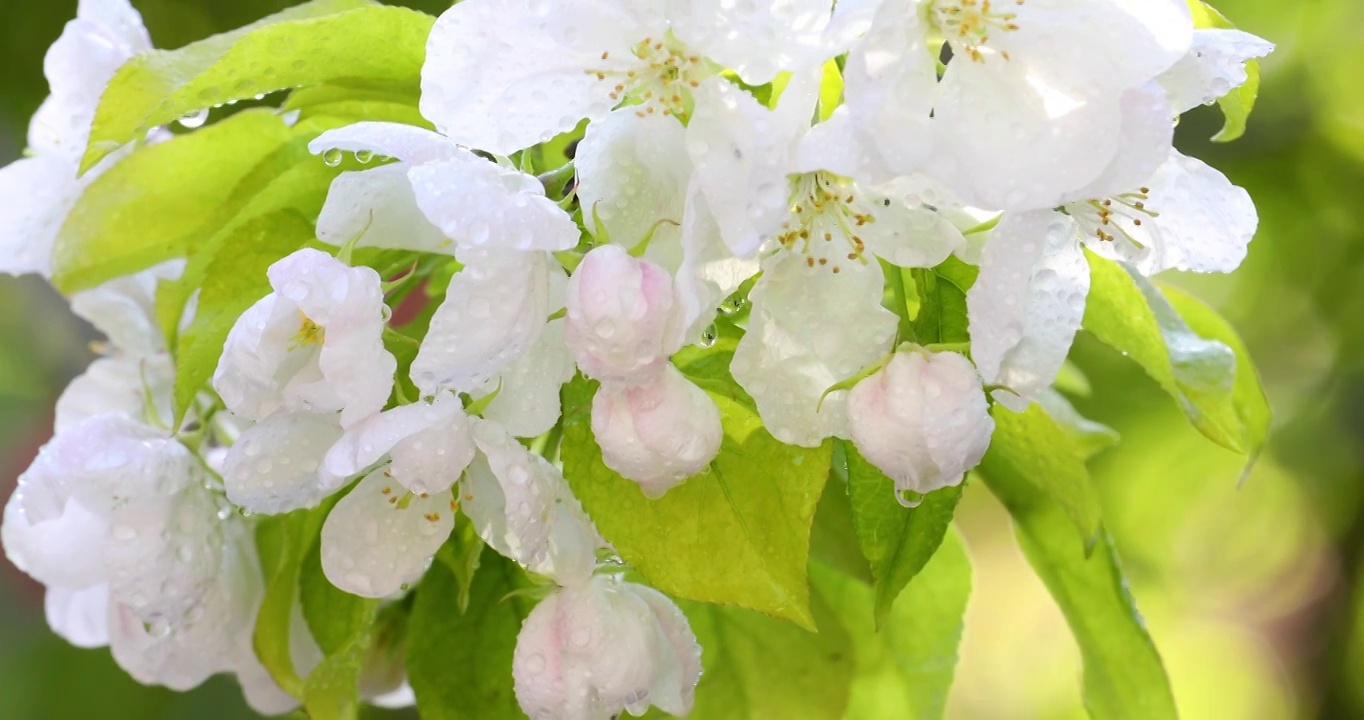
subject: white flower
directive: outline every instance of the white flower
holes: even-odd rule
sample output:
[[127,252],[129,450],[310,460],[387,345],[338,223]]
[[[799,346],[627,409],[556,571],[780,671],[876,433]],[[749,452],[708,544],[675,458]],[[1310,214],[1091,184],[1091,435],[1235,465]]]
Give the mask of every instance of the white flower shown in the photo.
[[50,47],[43,66],[52,92],[30,122],[28,140],[32,155],[0,169],[0,272],[11,274],[37,273],[48,275],[53,244],[67,213],[88,184],[117,159],[108,160],[79,180],[76,174],[100,97],[119,66],[136,54],[150,50],[152,46],[139,14],[124,0],[80,0],[76,18],[67,24],[60,38]]
[[489,392],[483,386],[508,370],[533,347],[555,368],[564,367],[556,348],[537,344],[556,301],[555,290],[565,275],[549,253],[574,247],[580,238],[577,226],[545,193],[538,179],[488,161],[436,133],[396,123],[365,122],[324,133],[308,146],[315,153],[346,151],[394,158],[397,162],[369,170],[343,173],[333,184],[318,223],[318,238],[339,245],[357,237],[357,245],[454,254],[465,267],[450,283],[445,301],[435,314],[413,368],[413,381],[426,396],[443,387],[464,392]]
[[622,103],[640,103],[630,107],[630,113],[685,116],[695,87],[727,65],[747,82],[760,85],[773,79],[779,70],[806,68],[842,51],[850,31],[832,23],[831,0],[798,0],[782,3],[737,4],[715,0],[571,0],[549,3],[532,0],[466,0],[442,14],[429,37],[423,73],[421,111],[443,133],[464,144],[505,155],[573,129],[581,119],[600,120]]
[[602,245],[587,253],[570,278],[567,285],[565,338],[571,353],[584,373],[614,387],[637,387],[658,375],[675,345],[672,335],[676,334],[669,324],[673,317],[673,281],[667,271],[653,262],[634,258],[619,245]]
[[966,472],[979,463],[989,445],[994,426],[976,368],[962,355],[950,352],[934,353],[919,349],[897,352],[887,365],[856,385],[849,393],[847,404],[852,437],[857,448],[865,457],[895,481],[897,500],[913,506],[917,497],[941,488],[960,484]]
[[[1184,0],[1155,0],[1139,3],[1110,0],[1038,0],[986,3],[970,0],[886,0],[878,10],[871,29],[851,51],[846,64],[845,99],[863,138],[880,152],[880,161],[901,175],[931,164],[933,171],[974,205],[1022,209],[1054,206],[1058,197],[1092,183],[1119,149],[1120,99],[1124,91],[1142,86],[1170,68],[1189,49],[1193,25]],[[927,37],[939,33],[952,48],[953,56],[939,82]]]
[[657,498],[684,480],[701,472],[717,455],[724,434],[718,409],[707,393],[689,381],[672,365],[666,364],[650,383],[630,388],[614,388],[603,385],[594,396],[591,414],[591,426],[606,466],[639,484],[646,497]]
[[[457,397],[443,392],[432,401],[400,406],[378,415],[351,429],[326,455],[327,470],[342,478],[376,467],[336,505],[322,529],[322,564],[327,577],[342,590],[369,597],[384,597],[419,578],[453,527],[455,509],[461,505],[485,541],[498,551],[537,572],[567,579],[589,573],[595,563],[596,533],[584,516],[563,516],[559,509],[566,501],[577,507],[558,471],[539,456],[529,452],[496,423],[467,415]],[[557,528],[559,543],[550,541]]]
[[1157,79],[1166,93],[1176,115],[1201,105],[1212,103],[1247,82],[1246,63],[1252,59],[1265,57],[1275,49],[1273,44],[1252,34],[1232,29],[1195,29],[1190,51]]
[[64,431],[45,446],[5,508],[2,534],[7,555],[15,565],[49,587],[47,612],[55,630],[83,647],[110,644],[116,661],[137,680],[183,690],[199,684],[212,674],[236,668],[241,627],[250,627],[262,588],[250,531],[206,486],[206,477],[191,453],[177,442],[120,414],[95,416]]
[[229,334],[212,383],[229,410],[248,419],[262,420],[279,409],[296,412],[340,413],[342,425],[350,425],[381,410],[390,395],[396,360],[383,348],[382,335],[386,313],[379,275],[369,268],[348,266],[320,250],[302,249],[270,266],[268,273],[274,291],[250,307],[236,322]]
[[538,604],[525,621],[518,636],[513,663],[516,696],[521,707],[533,720],[609,720],[624,711],[641,716],[651,704],[672,715],[684,716],[690,712],[700,672],[700,649],[684,615],[669,598],[649,588],[620,580],[617,576],[603,575],[582,584],[560,588]]
[[1147,185],[1110,198],[1068,203],[1058,212],[1045,210],[1006,215],[984,248],[980,275],[968,295],[972,354],[986,383],[1008,387],[993,396],[1011,409],[1020,410],[1055,379],[1080,326],[1089,289],[1089,268],[1081,247],[1110,258],[1128,263],[1147,276],[1170,268],[1203,272],[1230,272],[1241,263],[1259,220],[1248,194],[1203,162],[1172,152]]

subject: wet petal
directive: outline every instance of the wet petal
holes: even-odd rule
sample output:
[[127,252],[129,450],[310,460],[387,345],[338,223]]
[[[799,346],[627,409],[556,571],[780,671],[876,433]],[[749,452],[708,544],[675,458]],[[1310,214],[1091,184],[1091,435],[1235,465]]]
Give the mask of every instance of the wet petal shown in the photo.
[[638,117],[632,112],[621,110],[589,125],[574,157],[579,180],[578,196],[590,230],[594,211],[614,242],[630,249],[652,233],[652,243],[662,245],[675,242],[680,233],[686,189],[692,165],[685,144],[686,130],[674,118],[657,115]]
[[1158,78],[1175,113],[1179,114],[1196,107],[1214,102],[1245,83],[1247,79],[1246,63],[1252,59],[1265,57],[1275,49],[1273,44],[1252,34],[1232,29],[1195,29],[1190,51],[1172,67]]
[[408,165],[400,163],[357,172],[344,172],[333,181],[317,222],[317,237],[324,242],[341,247],[358,235],[357,247],[376,247],[454,254],[454,243],[426,218],[418,206],[408,173]]
[[244,431],[231,448],[224,464],[223,477],[228,499],[237,506],[256,513],[275,514],[314,506],[338,487],[342,479],[320,470],[324,456],[330,447],[343,436],[337,415],[280,411]]

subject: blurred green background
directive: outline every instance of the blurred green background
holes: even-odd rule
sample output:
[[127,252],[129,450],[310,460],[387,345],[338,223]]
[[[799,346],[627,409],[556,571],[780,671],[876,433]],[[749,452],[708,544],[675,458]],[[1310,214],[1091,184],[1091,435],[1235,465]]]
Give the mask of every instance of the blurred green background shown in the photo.
[[[1243,480],[1243,460],[1204,441],[1157,386],[1123,358],[1082,336],[1072,357],[1094,380],[1093,396],[1076,403],[1084,413],[1119,430],[1124,441],[1092,462],[1110,525],[1144,616],[1164,655],[1184,720],[1364,718],[1364,301],[1364,1],[1219,0],[1215,5],[1242,27],[1278,43],[1279,51],[1266,62],[1260,102],[1246,138],[1226,146],[1206,141],[1221,126],[1217,111],[1203,108],[1185,117],[1177,140],[1183,152],[1205,159],[1251,191],[1261,211],[1261,229],[1244,266],[1233,276],[1167,276],[1215,305],[1240,329],[1257,360],[1277,416],[1269,448]],[[980,486],[971,485],[959,514],[975,563],[975,584],[950,718],[1081,718],[1079,657],[1061,616],[1018,553],[1005,513]],[[0,561],[0,719],[61,720],[68,718],[251,718],[231,680],[218,679],[187,695],[138,686],[117,670],[107,652],[69,648],[45,628],[39,587]],[[87,363],[90,334],[39,280],[0,278],[0,494],[7,498],[15,477],[50,434],[51,406],[66,381]],[[46,95],[42,56],[75,11],[75,0],[0,1],[0,165],[21,155],[28,117]],[[246,23],[291,3],[284,0],[135,0],[158,47],[172,47]],[[402,3],[438,12],[443,1]]]

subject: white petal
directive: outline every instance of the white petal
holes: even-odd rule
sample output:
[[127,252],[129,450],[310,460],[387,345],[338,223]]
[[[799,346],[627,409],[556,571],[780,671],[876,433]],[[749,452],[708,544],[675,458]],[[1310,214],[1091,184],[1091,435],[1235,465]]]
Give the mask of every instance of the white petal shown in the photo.
[[184,260],[171,260],[132,275],[124,276],[72,296],[71,301],[72,312],[89,322],[106,335],[111,345],[124,352],[137,356],[148,355],[165,349],[165,342],[155,316],[155,297],[160,280],[176,280],[183,272],[185,264]]
[[499,426],[491,422],[480,422],[475,425],[475,439],[481,452],[470,465],[465,480],[460,486],[462,506],[482,538],[497,551],[523,565],[529,565],[542,559],[546,550],[551,522],[563,479],[559,471],[539,456],[531,453],[513,439]]
[[588,252],[569,280],[566,293],[565,343],[584,374],[620,388],[637,386],[655,377],[676,347],[670,345],[677,332],[670,326],[674,323],[672,278],[665,269],[649,261],[631,257],[620,245],[601,245]]
[[431,403],[421,402],[399,406],[376,415],[347,430],[346,434],[326,453],[325,466],[328,472],[339,477],[352,477],[388,454],[393,461],[387,472],[396,483],[411,491],[431,493],[448,489],[459,477],[474,455],[470,419],[464,412],[460,400],[454,395],[442,393]]
[[159,414],[158,422],[168,423],[171,416],[173,369],[169,355],[162,353],[142,358],[110,357],[97,359],[63,391],[56,404],[54,430],[59,433],[96,415],[115,413],[151,422],[150,418],[143,417],[147,397],[152,398],[154,411]]
[[1129,221],[1119,221],[1124,231],[1143,245],[1143,249],[1134,249],[1127,242],[1105,243],[1090,239],[1087,244],[1099,254],[1115,259],[1130,261],[1144,275],[1153,275],[1168,269],[1190,270],[1200,272],[1230,272],[1241,264],[1258,225],[1258,214],[1249,195],[1243,188],[1232,185],[1222,173],[1202,162],[1175,152],[1148,182],[1150,193],[1145,205],[1157,217],[1145,217],[1141,226],[1135,226]]
[[30,126],[29,143],[35,150],[58,153],[74,166],[84,152],[91,124],[101,95],[118,68],[133,55],[151,49],[151,43],[138,13],[124,0],[84,0],[78,6],[77,17],[66,25],[61,36],[49,49],[44,60],[44,73],[48,80],[52,93]]
[[989,445],[994,426],[977,371],[965,357],[953,352],[935,353],[914,351],[897,353],[886,367],[859,383],[848,395],[848,411],[853,439],[861,453],[896,482],[897,498],[906,503],[905,491],[923,494],[945,487],[959,485],[968,471],[979,463]]
[[1158,84],[1151,82],[1141,87],[1127,91],[1121,97],[1121,119],[1120,136],[1116,153],[1103,173],[1083,189],[1067,199],[1086,200],[1108,197],[1131,191],[1143,185],[1170,156],[1173,151],[1174,128],[1166,99]]
[[67,213],[79,196],[82,186],[75,178],[75,167],[64,160],[49,156],[39,155],[18,160],[0,169],[0,273],[16,275],[34,273],[47,276],[50,271],[53,244]]
[[61,514],[49,520],[36,520],[24,507],[23,493],[36,491],[34,484],[45,481],[26,473],[18,489],[6,504],[0,534],[6,555],[14,566],[45,585],[74,591],[97,587],[107,589],[108,570],[104,563],[102,549],[109,532],[108,512],[96,513],[77,501],[67,502]]
[[282,410],[246,430],[231,448],[224,465],[223,477],[228,499],[236,505],[252,512],[274,514],[314,506],[338,487],[341,479],[320,470],[323,458],[329,448],[342,437],[342,429],[335,414],[293,412]]
[[657,625],[671,646],[671,653],[665,651],[658,654],[654,682],[649,694],[650,702],[664,711],[679,716],[686,716],[692,709],[696,687],[701,675],[701,649],[686,617],[672,599],[647,586],[630,584],[629,589],[646,602],[653,612]]
[[570,249],[578,244],[579,231],[569,216],[544,194],[544,188],[536,178],[483,159],[469,152],[463,152],[445,161],[410,167],[408,174],[414,189],[417,203],[430,222],[461,247],[528,251],[533,250],[555,251]]
[[719,227],[704,194],[693,184],[689,191],[682,232],[683,259],[675,277],[674,285],[679,312],[676,325],[680,335],[669,344],[677,346],[695,341],[717,316],[717,307],[760,269],[758,260],[737,258],[725,244]]
[[813,448],[830,436],[846,437],[845,390],[830,394],[819,407],[822,394],[831,386],[851,376],[887,354],[894,339],[897,318],[881,306],[884,280],[879,264],[851,261],[841,264],[836,275],[830,266],[807,267],[804,255],[785,251],[764,262],[764,275],[752,292],[753,307],[748,332],[738,345],[731,367],[734,377],[756,401],[766,427],[779,441]]
[[859,237],[865,241],[867,249],[876,255],[900,267],[935,267],[966,245],[966,240],[956,227],[939,213],[922,206],[912,206],[878,193],[856,188],[859,195],[864,194],[872,200],[869,214],[875,219],[858,229]]
[[1195,29],[1190,51],[1172,67],[1158,78],[1175,113],[1180,114],[1197,106],[1212,103],[1247,82],[1246,62],[1252,59],[1265,57],[1275,49],[1273,44],[1254,35],[1236,29]]
[[772,81],[781,70],[801,70],[842,52],[845,48],[831,46],[827,36],[833,9],[832,0],[792,0],[776,3],[736,3],[725,0],[668,0],[666,10],[672,29],[681,40],[718,63],[734,70],[749,84],[760,85]]
[[996,391],[993,397],[1012,409],[1022,410],[1034,395],[1049,386],[1062,366],[1082,320],[1090,282],[1088,265],[1077,239],[1073,220],[1050,210],[1005,216],[985,246],[979,277],[967,295],[973,358],[985,383],[1007,386],[1014,392]]
[[592,405],[591,426],[607,466],[639,484],[646,497],[657,498],[688,478],[700,472],[716,457],[724,434],[718,408],[706,393],[688,380],[669,363],[654,382],[631,389],[615,390],[604,386],[598,390]]
[[577,499],[569,490],[565,482],[559,485],[559,496],[551,519],[545,554],[526,566],[531,572],[548,577],[558,584],[564,586],[585,582],[595,570],[597,549],[606,545]]
[[[1032,77],[1066,94],[1098,96],[1142,85],[1166,70],[1187,52],[1192,39],[1193,22],[1184,0],[1032,0],[1010,8],[1017,31],[991,32],[984,61],[977,65],[1010,65],[1019,77]],[[1009,60],[1003,62],[997,53],[1009,53]],[[961,48],[954,47],[962,57]]]
[[909,0],[886,0],[877,10],[872,27],[848,54],[844,70],[844,95],[849,119],[856,127],[858,137],[880,157],[863,160],[863,165],[881,164],[885,169],[881,174],[903,174],[919,168],[927,160],[930,148],[929,117],[937,84],[936,70],[926,44],[928,29],[923,25],[918,6]]
[[1052,207],[1095,180],[1117,152],[1121,123],[1118,93],[1091,98],[1048,85],[1043,77],[1018,78],[1012,64],[994,58],[985,62],[952,62],[939,85],[940,95],[931,124],[934,131],[933,173],[974,206],[1020,210]]
[[422,76],[421,111],[441,132],[462,144],[506,155],[572,129],[582,118],[601,119],[617,102],[609,97],[617,80],[612,75],[604,82],[588,71],[624,69],[633,58],[631,47],[647,38],[662,39],[666,29],[657,0],[560,0],[551,4],[531,0],[465,0],[441,15],[429,36]]
[[46,591],[44,603],[45,613],[49,626],[61,637],[77,647],[86,648],[102,647],[108,644],[108,586],[98,585],[88,588],[76,590],[60,587],[51,587]]
[[692,168],[685,144],[686,131],[675,119],[654,114],[641,118],[625,109],[590,124],[576,152],[575,161],[579,181],[578,194],[585,220],[591,230],[593,211],[601,221],[612,241],[630,249],[652,233],[652,244],[672,244],[679,237],[687,183]]
[[434,394],[439,387],[467,391],[475,389],[514,362],[534,344],[543,330],[549,313],[548,295],[551,269],[544,253],[495,252],[461,253],[466,266],[450,283],[445,300],[435,313],[412,367],[412,379],[425,396]]
[[114,508],[110,518],[110,532],[104,544],[105,561],[109,568],[109,591],[111,600],[126,606],[147,622],[178,626],[189,617],[217,582],[223,537],[218,516],[220,505],[204,485],[203,475],[196,475],[196,483],[172,495],[128,499]]
[[462,155],[467,152],[451,139],[425,129],[405,124],[386,122],[360,122],[323,133],[309,143],[309,151],[318,155],[334,149],[346,152],[370,152],[378,156],[394,158],[409,166],[445,161]]
[[643,588],[611,576],[598,576],[583,584],[561,588],[539,603],[526,620],[518,637],[512,666],[518,702],[532,720],[591,720],[618,715],[624,710],[641,716],[654,700],[653,691],[660,691],[659,708],[684,715],[690,704],[687,699],[699,673],[687,673],[695,664],[695,639],[674,611],[667,613],[666,621],[659,618],[653,606],[659,599],[642,592]]
[[333,181],[317,222],[317,237],[324,242],[341,247],[358,235],[357,247],[377,247],[454,254],[454,243],[429,221],[417,205],[415,194],[408,176],[408,165],[399,163],[357,172],[344,172]]
[[[501,424],[513,437],[536,437],[552,429],[561,416],[560,388],[574,376],[575,366],[564,339],[564,321],[557,320],[547,323],[537,340],[521,357],[503,370],[500,377],[500,391],[484,410],[483,417]],[[498,384],[490,381],[494,388]]]
[[327,578],[340,589],[364,597],[379,598],[391,595],[421,577],[434,555],[453,529],[455,513],[451,510],[452,496],[448,490],[427,495],[406,495],[404,489],[379,470],[370,474],[337,503],[324,523],[320,540],[322,565]]
[[752,257],[765,240],[779,230],[789,214],[787,174],[793,169],[795,147],[804,129],[786,126],[777,114],[763,107],[750,95],[723,79],[713,78],[702,83],[695,93],[695,110],[687,131],[687,147],[695,168],[695,180],[704,195],[726,243],[735,255],[745,258]]

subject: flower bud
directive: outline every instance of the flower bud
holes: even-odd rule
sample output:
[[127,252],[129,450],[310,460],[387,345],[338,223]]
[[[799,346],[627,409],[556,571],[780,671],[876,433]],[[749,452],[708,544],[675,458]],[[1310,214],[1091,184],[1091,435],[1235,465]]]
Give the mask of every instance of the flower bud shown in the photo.
[[670,339],[670,320],[673,306],[672,279],[667,271],[652,262],[632,257],[618,245],[603,245],[588,253],[570,279],[567,285],[565,338],[571,353],[584,373],[607,384],[635,388],[653,378],[674,348]]
[[622,581],[616,575],[595,576],[583,584],[560,588],[533,609],[518,635],[513,664],[514,686],[519,704],[532,720],[602,720],[620,715],[622,709],[641,716],[651,704],[668,713],[681,716],[690,713],[700,672],[700,648],[684,615],[670,599],[650,588]]
[[978,464],[989,445],[994,426],[976,368],[962,355],[950,352],[936,353],[920,351],[897,353],[884,368],[859,383],[849,392],[848,407],[852,438],[858,450],[871,462],[894,480],[899,501],[912,507],[918,495],[961,483],[964,473]]
[[637,482],[647,497],[657,498],[682,481],[700,472],[718,453],[723,433],[718,409],[705,392],[689,381],[669,363],[655,381],[634,389],[614,390],[604,386],[598,390],[592,404],[591,425],[607,466],[624,476]]

